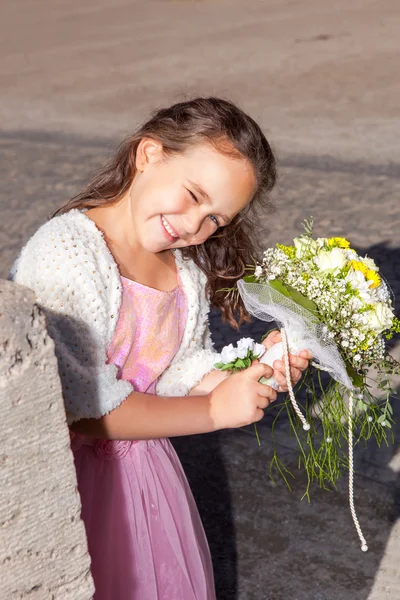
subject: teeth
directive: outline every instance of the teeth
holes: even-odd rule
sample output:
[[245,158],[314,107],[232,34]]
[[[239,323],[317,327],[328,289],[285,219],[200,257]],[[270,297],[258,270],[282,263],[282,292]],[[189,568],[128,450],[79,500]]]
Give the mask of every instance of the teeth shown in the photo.
[[162,222],[164,226],[167,231],[171,236],[176,238],[178,237],[171,228],[168,223],[165,219],[166,218],[162,217]]

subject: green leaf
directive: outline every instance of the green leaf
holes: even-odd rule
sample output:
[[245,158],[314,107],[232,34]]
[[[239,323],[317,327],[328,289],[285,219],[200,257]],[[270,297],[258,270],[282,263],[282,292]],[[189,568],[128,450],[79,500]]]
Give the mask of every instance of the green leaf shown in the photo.
[[390,403],[387,403],[386,407],[388,411],[392,416],[393,414],[393,409]]
[[368,410],[368,405],[361,400],[358,400],[356,407],[359,410],[364,412]]
[[225,366],[225,363],[219,362],[214,364],[214,368],[218,369],[222,369],[223,366]]
[[318,312],[317,305],[311,300],[306,297],[291,286],[286,284],[286,285],[280,281],[275,279],[275,280],[268,281],[272,288],[294,301],[295,303],[304,308],[316,316],[318,316]]
[[224,371],[228,370],[232,370],[230,369],[234,368],[234,364],[233,366],[232,363],[228,363],[230,364],[226,364],[222,366],[220,370]]
[[354,368],[348,361],[345,361],[346,369],[347,373],[352,381],[353,385],[356,387],[362,387],[362,386],[364,382],[364,376],[359,374]]
[[253,275],[247,275],[243,277],[243,280],[247,283],[257,283],[257,280],[255,276]]
[[238,368],[245,368],[245,363],[243,359],[237,359],[235,362],[235,367]]
[[273,331],[279,331],[279,329],[275,327],[270,329],[261,337],[261,342]]
[[386,420],[386,418],[385,414],[383,414],[378,418],[377,422],[380,424]]

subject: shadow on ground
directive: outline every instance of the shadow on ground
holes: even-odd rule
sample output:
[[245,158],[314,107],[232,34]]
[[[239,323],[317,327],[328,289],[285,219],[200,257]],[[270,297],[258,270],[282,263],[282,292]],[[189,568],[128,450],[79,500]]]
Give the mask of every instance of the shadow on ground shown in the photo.
[[[258,599],[283,600],[289,597],[301,600],[367,600],[393,525],[400,516],[400,479],[389,464],[399,450],[400,428],[400,409],[395,404],[394,444],[379,448],[372,442],[366,448],[356,447],[355,456],[357,470],[355,491],[358,514],[370,547],[369,554],[364,554],[359,550],[358,539],[350,518],[347,500],[347,482],[343,479],[336,493],[313,489],[311,505],[299,501],[306,480],[300,475],[291,494],[280,481],[278,488],[270,487],[268,465],[272,454],[271,429],[272,418],[267,414],[259,428],[264,448],[258,448],[251,428],[241,431],[225,432],[172,440],[183,463],[201,514],[211,549],[215,571],[218,600]],[[359,253],[374,258],[395,294],[400,296],[400,278],[396,272],[400,263],[400,251],[382,243],[366,249],[358,248]],[[256,320],[236,332],[220,322],[219,313],[213,312],[210,321],[216,349],[247,335],[258,340],[270,325]],[[290,437],[287,420],[283,416],[279,434],[279,453],[291,469],[296,470],[295,445]],[[261,505],[263,517],[258,528],[252,517],[252,510]],[[280,526],[275,545],[269,533],[278,520]],[[317,551],[303,550],[305,541],[315,539]],[[291,544],[282,543],[282,529],[293,540]],[[269,538],[265,555],[262,549],[265,536]],[[255,478],[249,477],[249,460],[255,462],[250,470]],[[242,531],[244,527],[252,521],[249,531]],[[241,529],[240,540],[237,534],[238,522]],[[241,486],[237,480],[238,476],[243,480]],[[248,451],[243,453],[243,444]],[[238,511],[247,511],[245,516]]]

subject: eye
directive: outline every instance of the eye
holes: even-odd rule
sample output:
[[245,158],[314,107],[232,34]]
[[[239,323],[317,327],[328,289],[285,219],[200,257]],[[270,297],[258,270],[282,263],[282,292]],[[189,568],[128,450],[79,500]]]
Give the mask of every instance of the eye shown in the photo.
[[219,222],[217,218],[213,215],[209,215],[209,218],[215,223],[218,228],[219,226]]
[[[217,218],[213,215],[209,215],[209,218],[215,223],[218,228],[219,226],[219,222]],[[194,193],[190,190],[191,189],[186,188],[193,199],[197,204],[198,202],[198,200]]]

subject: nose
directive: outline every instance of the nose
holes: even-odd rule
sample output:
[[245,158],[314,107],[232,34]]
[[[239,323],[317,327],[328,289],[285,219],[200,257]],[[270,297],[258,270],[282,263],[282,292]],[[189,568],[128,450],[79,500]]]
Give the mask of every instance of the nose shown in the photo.
[[183,226],[187,234],[193,236],[197,234],[200,230],[202,226],[203,220],[198,214],[192,213],[186,213],[182,218]]

